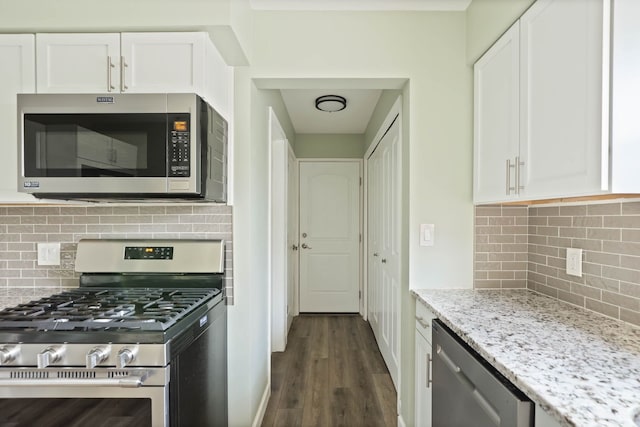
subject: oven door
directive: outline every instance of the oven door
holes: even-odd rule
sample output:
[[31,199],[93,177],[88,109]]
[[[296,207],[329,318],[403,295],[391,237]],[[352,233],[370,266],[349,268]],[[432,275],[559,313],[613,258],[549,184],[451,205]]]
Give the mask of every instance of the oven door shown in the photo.
[[69,427],[95,426],[168,427],[168,396],[169,368],[133,369],[118,370],[114,368],[92,369],[59,369],[3,368],[0,372],[0,426],[40,426],[44,427],[63,426]]

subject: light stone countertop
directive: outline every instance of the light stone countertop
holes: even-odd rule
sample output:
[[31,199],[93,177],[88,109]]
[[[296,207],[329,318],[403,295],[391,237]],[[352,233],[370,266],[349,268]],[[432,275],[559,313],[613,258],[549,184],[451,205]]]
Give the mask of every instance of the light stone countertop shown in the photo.
[[527,290],[466,290],[411,290],[415,297],[432,310],[440,319],[500,372],[564,426],[594,427],[621,426],[635,427],[633,420],[634,411],[640,408],[640,328],[556,300]]

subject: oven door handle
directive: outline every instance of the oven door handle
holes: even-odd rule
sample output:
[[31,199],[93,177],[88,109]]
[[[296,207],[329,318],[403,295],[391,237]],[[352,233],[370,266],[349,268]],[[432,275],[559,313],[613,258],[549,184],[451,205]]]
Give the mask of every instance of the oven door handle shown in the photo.
[[23,379],[19,378],[9,379],[0,379],[0,387],[5,387],[20,386],[31,387],[50,386],[54,387],[71,386],[111,387],[130,388],[137,388],[143,385],[148,375],[142,375],[140,376],[132,376],[124,378],[89,379],[57,378],[51,379],[47,378],[39,379]]

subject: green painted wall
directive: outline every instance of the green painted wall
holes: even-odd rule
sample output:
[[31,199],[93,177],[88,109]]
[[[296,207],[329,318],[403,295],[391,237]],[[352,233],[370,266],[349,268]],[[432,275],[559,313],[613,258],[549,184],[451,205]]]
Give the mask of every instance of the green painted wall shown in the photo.
[[401,94],[401,90],[384,90],[381,95],[365,131],[364,139],[365,145],[365,152],[373,142],[376,135],[387,114],[394,103]]
[[295,153],[298,158],[356,158],[361,159],[364,154],[364,135],[360,134],[297,134],[296,137]]
[[469,64],[473,64],[522,14],[535,0],[473,0],[467,10],[467,60]]
[[[409,288],[442,287],[472,287],[473,209],[471,195],[472,147],[472,109],[471,88],[472,74],[466,58],[466,13],[459,12],[275,12],[255,12],[251,64],[242,78],[269,79],[402,79],[408,81],[402,90],[405,115],[403,119],[403,187],[402,250],[406,256],[402,271],[402,313],[401,330],[403,370],[400,383],[401,415],[407,425],[413,425],[413,358],[414,310]],[[267,159],[253,154],[247,162],[236,162],[236,175],[254,174],[265,169]],[[418,245],[419,223],[436,223],[437,245],[428,249]],[[250,195],[252,212],[265,212],[267,207],[256,187]],[[236,125],[245,134],[257,128],[253,118],[237,120]],[[236,111],[245,110],[252,101],[250,97],[241,95],[236,98]],[[262,140],[252,136],[250,141],[242,141],[259,154]],[[262,233],[254,232],[251,240],[236,243],[245,246]],[[368,130],[369,140],[377,130],[374,125]],[[245,86],[250,83],[237,81],[237,85]],[[382,88],[398,90],[397,86]],[[300,150],[298,136],[296,150]]]

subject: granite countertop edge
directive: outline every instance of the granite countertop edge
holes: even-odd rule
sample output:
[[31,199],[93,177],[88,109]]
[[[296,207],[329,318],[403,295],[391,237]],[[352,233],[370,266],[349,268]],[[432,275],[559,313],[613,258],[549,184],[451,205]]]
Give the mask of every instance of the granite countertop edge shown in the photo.
[[[526,289],[511,290],[437,289],[412,289],[411,293],[472,348],[562,425],[591,427],[618,426],[636,427],[632,414],[640,405],[640,329],[633,326]],[[624,361],[625,365],[617,370],[611,366],[598,370],[601,377],[609,377],[622,381],[625,373],[627,381],[620,392],[615,391],[617,384],[610,383],[609,389],[588,375],[569,371],[563,377],[563,369],[592,360],[596,362]],[[556,351],[542,344],[565,342],[571,349],[572,335],[579,335],[582,342],[594,343],[594,348],[582,348],[585,352]],[[553,368],[546,377],[545,372],[530,368],[537,354],[540,367]],[[559,363],[553,358],[562,353]],[[629,365],[633,372],[626,370]],[[608,350],[602,346],[611,346]]]

